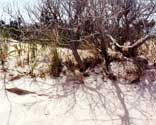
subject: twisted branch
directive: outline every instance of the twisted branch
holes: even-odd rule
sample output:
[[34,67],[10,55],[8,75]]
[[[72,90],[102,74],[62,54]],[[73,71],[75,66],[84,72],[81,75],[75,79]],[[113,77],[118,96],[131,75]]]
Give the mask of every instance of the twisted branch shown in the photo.
[[129,46],[120,45],[116,40],[117,39],[114,39],[111,35],[107,34],[107,37],[112,41],[114,45],[122,49],[123,50],[125,50],[137,48],[143,44],[150,39],[156,39],[156,35],[154,34],[149,34],[143,37],[138,40],[133,44]]

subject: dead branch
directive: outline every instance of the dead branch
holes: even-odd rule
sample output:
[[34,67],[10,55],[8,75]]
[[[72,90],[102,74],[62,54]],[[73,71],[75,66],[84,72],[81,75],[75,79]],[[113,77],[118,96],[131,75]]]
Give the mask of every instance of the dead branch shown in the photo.
[[136,49],[146,42],[147,41],[151,39],[156,39],[156,35],[154,34],[149,34],[143,37],[138,40],[133,44],[129,46],[120,45],[115,38],[114,39],[111,35],[107,34],[107,37],[112,41],[114,45],[122,49],[123,50],[133,49],[136,48]]

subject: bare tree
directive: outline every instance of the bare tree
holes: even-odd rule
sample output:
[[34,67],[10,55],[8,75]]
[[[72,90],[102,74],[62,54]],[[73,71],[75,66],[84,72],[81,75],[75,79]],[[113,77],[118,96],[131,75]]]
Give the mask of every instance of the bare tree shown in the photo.
[[[36,17],[37,21],[30,25],[25,26],[24,34],[32,34],[30,35],[24,35],[23,40],[29,39],[35,39],[39,41],[52,41],[58,44],[67,44],[68,47],[70,47],[77,62],[79,67],[83,68],[83,64],[80,56],[77,51],[78,46],[85,43],[86,41],[92,43],[99,49],[101,53],[104,57],[106,61],[106,65],[109,64],[110,57],[107,50],[110,48],[120,51],[123,55],[128,57],[136,55],[136,47],[141,46],[140,41],[146,41],[155,35],[150,36],[150,29],[155,26],[154,14],[156,13],[156,1],[152,0],[144,1],[146,0],[40,0],[36,8],[36,11],[34,10],[27,9],[31,19],[32,13]],[[125,47],[126,43],[129,45]]]

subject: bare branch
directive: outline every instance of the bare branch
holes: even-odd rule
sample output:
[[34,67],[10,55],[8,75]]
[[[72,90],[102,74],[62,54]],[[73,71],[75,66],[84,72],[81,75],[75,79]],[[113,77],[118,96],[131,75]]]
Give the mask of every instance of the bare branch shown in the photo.
[[129,46],[120,45],[116,40],[117,39],[114,39],[111,35],[107,34],[107,38],[108,36],[109,38],[113,43],[114,45],[118,47],[123,49],[124,50],[137,48],[146,42],[151,39],[156,39],[156,35],[152,34],[151,36],[150,34],[145,36],[146,37],[143,37],[138,40],[133,44]]

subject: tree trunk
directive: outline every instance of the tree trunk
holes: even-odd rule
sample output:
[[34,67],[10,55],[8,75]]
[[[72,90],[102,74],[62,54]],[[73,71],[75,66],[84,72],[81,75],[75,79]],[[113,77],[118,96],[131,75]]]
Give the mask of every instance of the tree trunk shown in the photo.
[[73,40],[73,33],[74,32],[70,31],[70,38],[71,36],[70,43],[70,47],[74,56],[75,59],[78,64],[78,66],[81,68],[79,69],[84,69],[84,66],[82,61],[79,55],[75,44],[72,40]]

